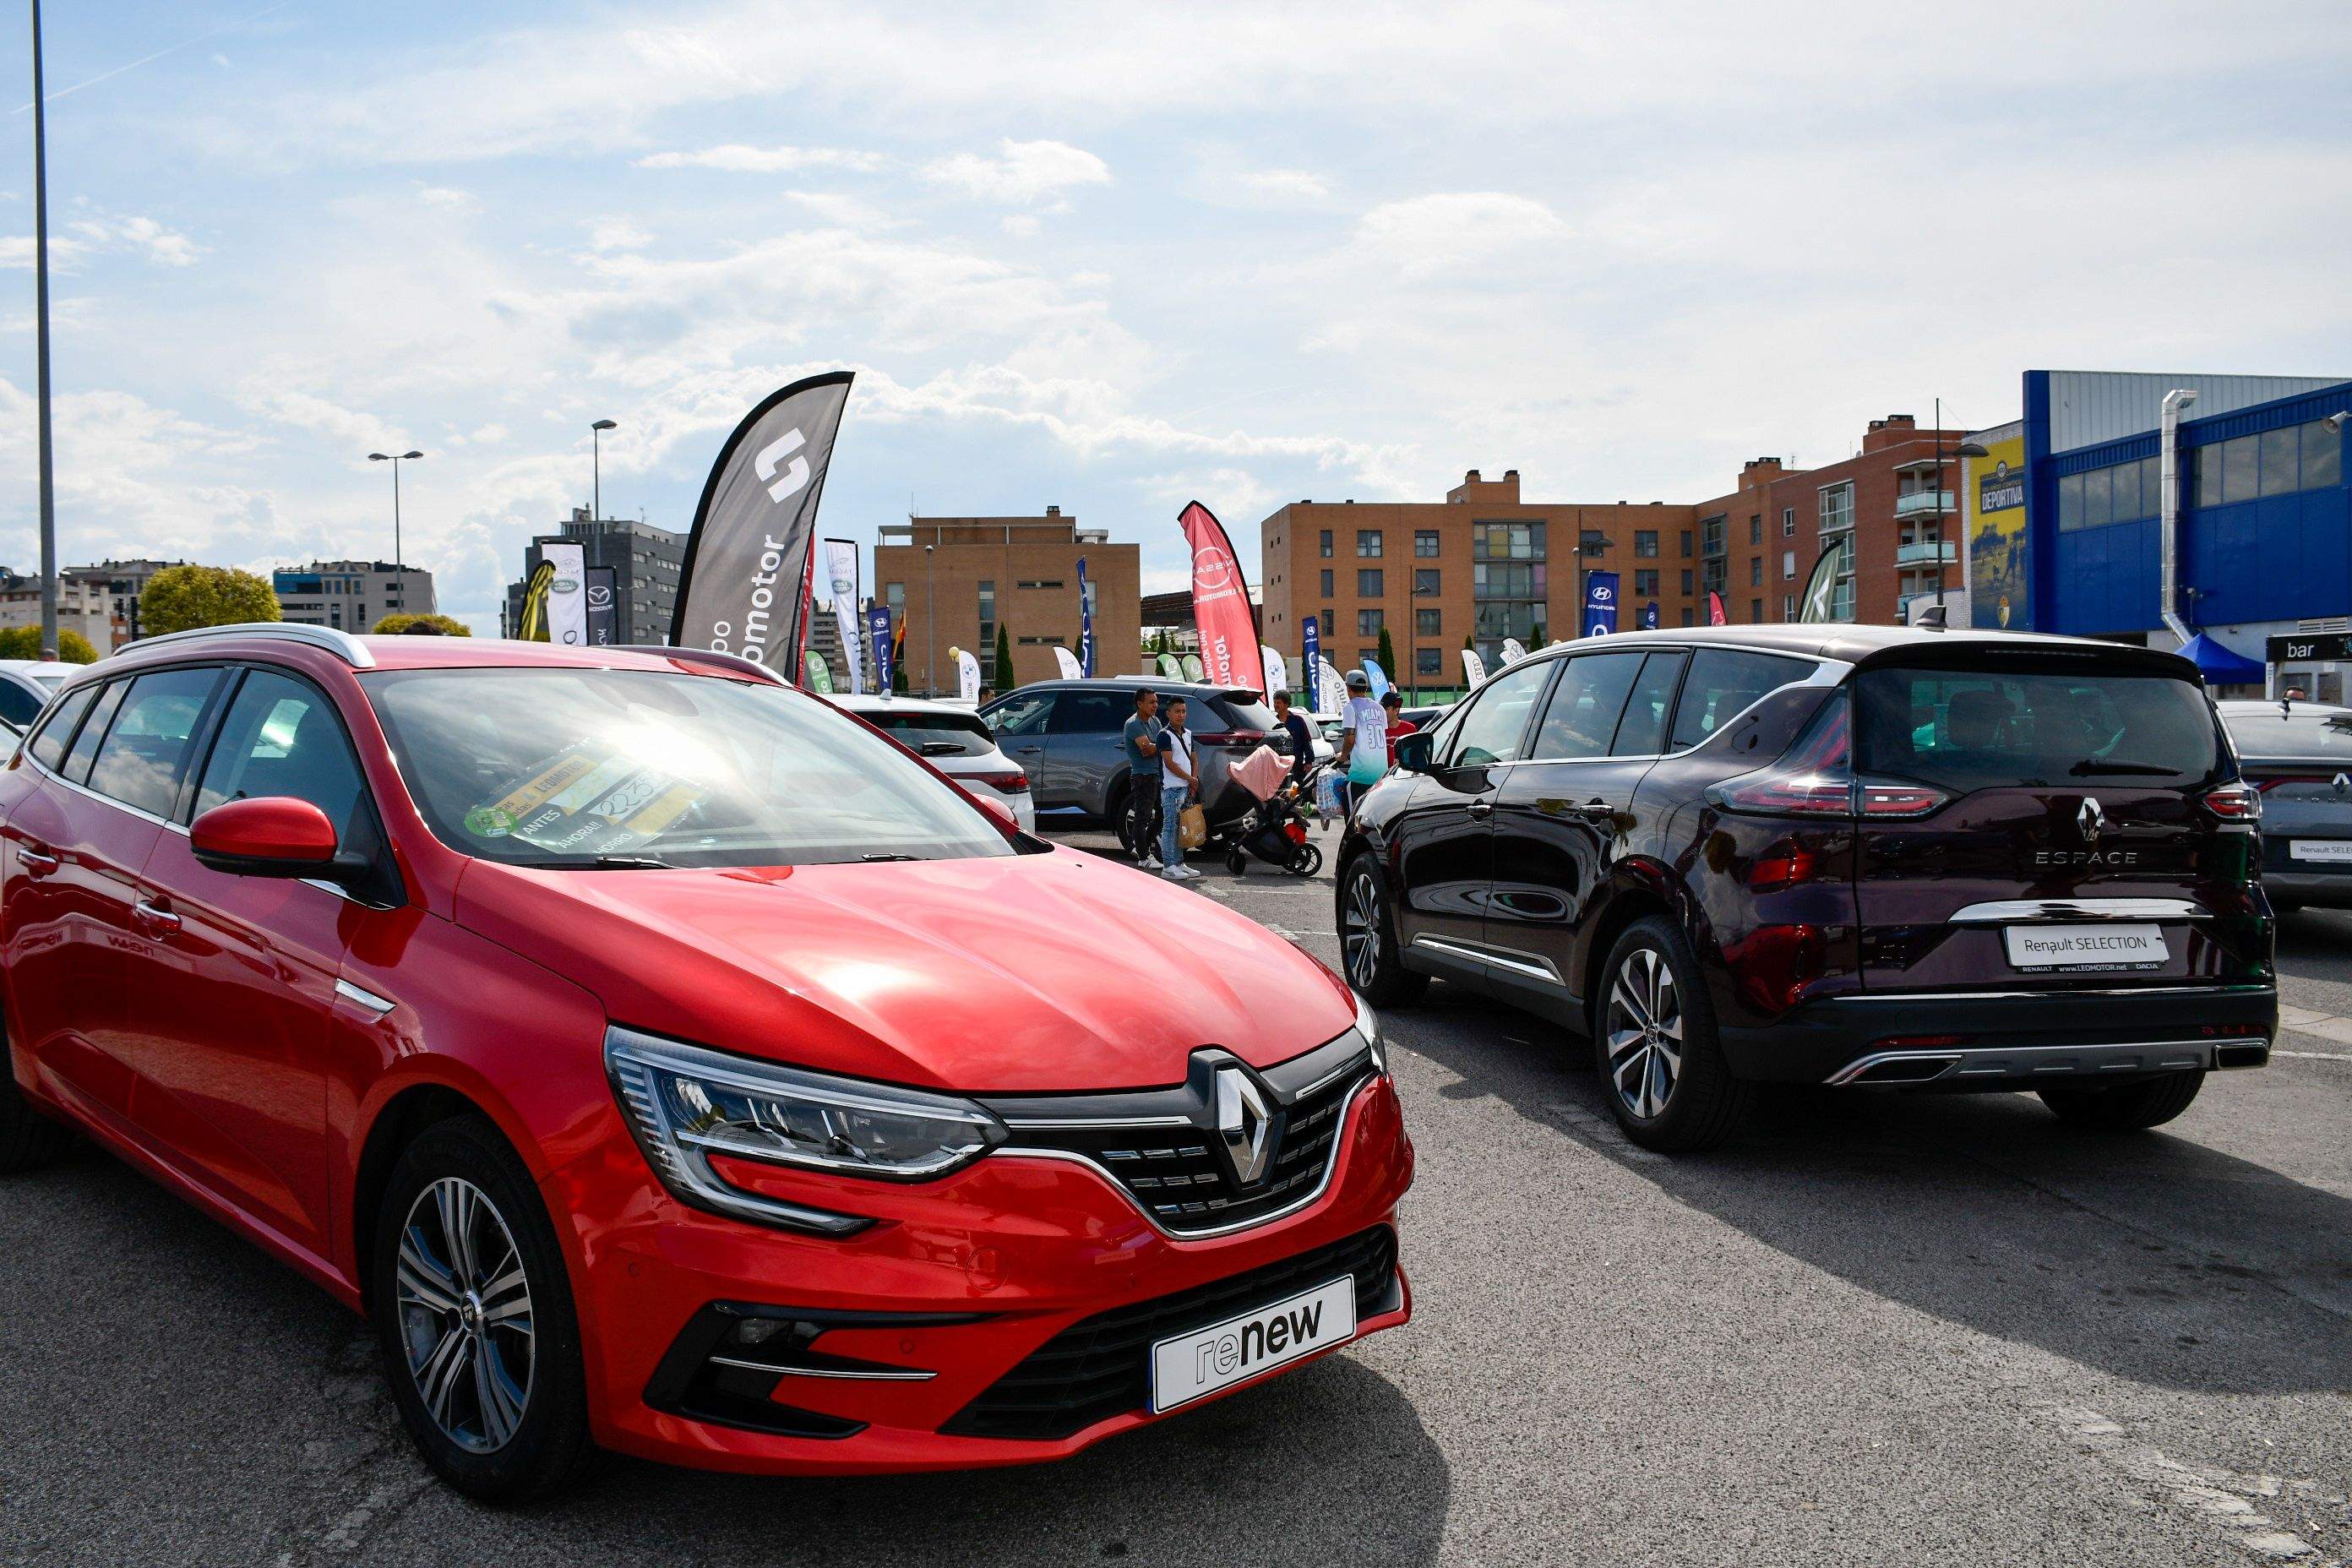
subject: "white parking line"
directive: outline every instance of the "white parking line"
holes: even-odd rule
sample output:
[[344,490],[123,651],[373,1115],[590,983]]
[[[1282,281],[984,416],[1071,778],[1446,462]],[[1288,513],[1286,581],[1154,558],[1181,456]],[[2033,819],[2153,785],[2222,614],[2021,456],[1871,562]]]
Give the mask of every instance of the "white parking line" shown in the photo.
[[2184,1464],[2147,1445],[2135,1443],[2121,1426],[2092,1409],[2064,1406],[2050,1412],[2074,1445],[2116,1475],[2132,1492],[2178,1511],[2262,1561],[2301,1564],[2305,1568],[2327,1568],[2315,1547],[2253,1506],[2259,1499],[2281,1514],[2291,1510],[2308,1516],[2332,1511],[2345,1501],[2341,1494],[2310,1480]]

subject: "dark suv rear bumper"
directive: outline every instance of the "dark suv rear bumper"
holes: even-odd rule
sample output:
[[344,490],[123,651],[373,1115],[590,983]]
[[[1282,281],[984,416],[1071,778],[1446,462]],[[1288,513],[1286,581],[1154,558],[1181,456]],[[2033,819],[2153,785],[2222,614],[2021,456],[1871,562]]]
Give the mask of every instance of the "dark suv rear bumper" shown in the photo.
[[2223,1068],[2264,1066],[2277,1026],[2277,993],[2270,984],[1967,994],[1826,997],[1803,1005],[1770,1026],[1723,1030],[1725,1056],[1736,1077],[1759,1080],[1986,1090],[2012,1089],[2062,1078],[2116,1079],[2184,1068]]

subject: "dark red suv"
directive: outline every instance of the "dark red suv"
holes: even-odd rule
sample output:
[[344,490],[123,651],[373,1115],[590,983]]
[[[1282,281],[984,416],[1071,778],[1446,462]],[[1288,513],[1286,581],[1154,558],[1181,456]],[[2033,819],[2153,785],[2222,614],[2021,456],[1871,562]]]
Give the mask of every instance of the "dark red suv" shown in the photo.
[[591,1446],[743,1472],[844,1472],[981,1466],[1052,1458],[1407,1319],[1393,1217],[1413,1165],[1373,1017],[1327,969],[1246,919],[1129,869],[1026,837],[878,731],[726,657],[434,638],[366,639],[291,626],[156,637],[87,670],[56,699],[0,779],[0,901],[10,1074],[0,1074],[0,1171],[28,1165],[73,1125],[289,1261],[378,1324],[387,1378],[422,1453],[454,1485],[488,1498],[546,1489]]
[[2259,810],[2192,663],[2168,653],[2065,638],[1919,628],[1801,625],[1634,633],[1551,650],[1497,673],[1433,730],[1398,742],[1399,773],[1363,798],[1342,844],[1337,918],[1350,981],[1378,1005],[1409,1001],[1434,975],[1511,1000],[1591,1037],[1612,1110],[1630,1137],[1656,1149],[1700,1149],[1729,1134],[1759,1080],[1943,1092],[2033,1089],[2065,1121],[2105,1129],[2147,1128],[2182,1112],[2210,1069],[2263,1066],[2277,1023],[2273,920],[2260,880]]

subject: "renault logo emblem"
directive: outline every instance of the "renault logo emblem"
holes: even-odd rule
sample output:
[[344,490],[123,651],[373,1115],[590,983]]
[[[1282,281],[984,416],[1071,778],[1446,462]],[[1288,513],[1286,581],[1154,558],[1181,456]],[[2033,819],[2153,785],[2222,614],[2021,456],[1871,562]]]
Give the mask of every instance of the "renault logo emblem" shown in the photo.
[[2352,776],[2340,772],[2334,776],[2333,786],[2335,793],[2341,795],[2352,791]]
[[1239,1067],[1228,1066],[1218,1068],[1214,1079],[1216,1127],[1236,1184],[1246,1189],[1258,1184],[1267,1173],[1272,1152],[1272,1112],[1264,1090],[1252,1075]]
[[2095,846],[2105,824],[2105,814],[2099,802],[2094,797],[2084,797],[2077,813],[2077,824],[2085,844]]

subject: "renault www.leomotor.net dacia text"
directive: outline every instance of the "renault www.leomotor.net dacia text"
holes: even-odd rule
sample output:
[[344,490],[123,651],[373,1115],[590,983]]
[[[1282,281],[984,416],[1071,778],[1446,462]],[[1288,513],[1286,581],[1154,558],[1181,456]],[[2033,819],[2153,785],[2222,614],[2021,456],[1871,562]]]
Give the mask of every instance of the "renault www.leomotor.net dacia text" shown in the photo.
[[[152,638],[72,679],[0,777],[0,893],[9,1073],[0,1073],[0,1172],[33,1165],[76,1127],[371,1315],[398,1408],[425,1458],[451,1484],[486,1499],[544,1492],[594,1445],[672,1462],[767,1474],[952,1468],[1053,1459],[1405,1321],[1411,1310],[1394,1222],[1413,1163],[1374,1016],[1329,970],[1255,922],[1125,867],[1037,841],[885,733],[727,656],[394,637],[276,626]],[[1171,931],[1182,933],[1185,983],[1165,984]]]

